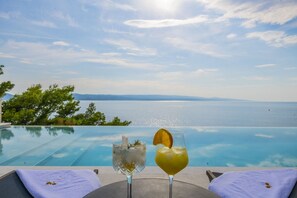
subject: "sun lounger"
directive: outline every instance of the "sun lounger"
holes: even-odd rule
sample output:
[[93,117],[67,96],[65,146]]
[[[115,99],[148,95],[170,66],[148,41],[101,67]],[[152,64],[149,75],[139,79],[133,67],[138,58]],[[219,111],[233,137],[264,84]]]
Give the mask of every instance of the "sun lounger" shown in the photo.
[[14,197],[23,198],[32,198],[32,197],[23,184],[18,176],[15,171],[12,171],[1,177],[0,178],[0,186],[1,198],[10,198]]
[[[28,191],[20,179],[15,170],[10,172],[0,177],[0,193],[1,193],[0,197],[3,198],[32,198],[31,194]],[[98,169],[95,169],[94,171],[97,175],[98,173]]]
[[[209,170],[208,171],[207,169],[206,174],[208,177],[210,182],[214,179],[221,176],[223,173],[217,172],[213,172]],[[297,198],[297,181],[291,192],[288,198]]]

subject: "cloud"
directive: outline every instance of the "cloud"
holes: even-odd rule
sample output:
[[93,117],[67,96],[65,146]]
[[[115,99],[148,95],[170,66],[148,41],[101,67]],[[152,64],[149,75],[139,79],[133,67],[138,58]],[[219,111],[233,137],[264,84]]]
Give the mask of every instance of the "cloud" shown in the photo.
[[266,138],[270,139],[274,138],[274,136],[265,134],[255,134],[256,137]]
[[97,7],[107,9],[115,9],[125,11],[138,11],[135,8],[130,5],[121,3],[117,3],[113,1],[109,0],[103,0],[99,1],[95,0],[81,0],[82,3],[88,5]]
[[203,15],[200,15],[195,17],[186,19],[170,19],[152,20],[129,20],[124,22],[124,24],[135,27],[140,28],[160,28],[178,26],[194,24],[198,24],[207,22],[208,20],[207,16]]
[[268,45],[276,47],[283,47],[285,46],[297,44],[297,35],[290,35],[292,36],[286,35],[286,33],[282,31],[266,31],[264,32],[254,32],[246,34],[246,37],[249,38],[255,38],[261,40],[262,40],[268,44]]
[[208,76],[208,75],[218,71],[220,70],[213,68],[202,68],[192,71],[183,71],[165,72],[160,72],[155,75],[160,79],[167,81],[173,81],[187,79],[191,78],[195,78],[204,76]]
[[20,63],[27,64],[32,64],[32,61],[25,59],[23,59],[19,61]]
[[182,50],[189,51],[194,53],[206,55],[219,58],[228,57],[223,52],[219,52],[216,48],[215,45],[212,44],[196,43],[192,41],[186,40],[180,38],[174,37],[170,38],[166,38],[165,41],[175,47]]
[[68,26],[75,27],[79,27],[79,25],[77,23],[70,15],[62,13],[63,12],[58,11],[56,12],[55,12],[51,15],[54,17],[68,24]]
[[44,20],[42,21],[31,21],[32,24],[35,25],[43,27],[52,28],[56,28],[57,27],[54,23],[49,21]]
[[181,8],[185,7],[184,4],[185,3],[190,2],[193,0],[188,1],[180,0],[148,0],[150,1],[144,0],[132,0],[133,4],[133,6],[137,8],[138,13],[142,13],[144,15],[149,14],[150,16],[154,15],[161,16],[159,15],[165,16],[169,16],[167,15],[174,16],[178,14],[176,13],[181,13],[183,9]]
[[9,54],[1,53],[0,51],[0,58],[17,58],[14,56]]
[[244,79],[254,81],[265,81],[270,80],[270,77],[258,76],[252,76],[248,77],[244,77]]
[[265,68],[274,67],[277,65],[275,64],[260,64],[262,65],[257,65],[254,67],[259,68]]
[[244,2],[240,1],[222,0],[211,0],[213,1],[205,0],[198,0],[196,1],[202,4],[207,8],[217,10],[218,12],[224,14],[220,18],[224,20],[232,19],[233,18],[237,18],[245,20],[242,24],[244,27],[249,28],[255,27],[257,23],[275,24],[282,25],[292,20],[297,17],[297,5],[296,1],[286,1],[288,2],[280,1],[264,1],[254,2],[248,1]]
[[122,39],[114,40],[110,39],[106,39],[105,42],[112,45],[117,47],[120,49],[125,50],[128,54],[138,56],[152,56],[156,55],[156,50],[151,48],[139,48],[134,42],[127,40]]
[[7,35],[11,37],[11,36],[18,37],[31,38],[44,39],[48,39],[52,40],[56,38],[46,36],[38,35],[27,34],[23,34],[11,32],[0,32],[0,35]]
[[288,67],[284,68],[284,70],[296,70],[297,68],[297,67]]
[[122,54],[120,53],[111,52],[107,52],[105,53],[101,53],[101,55],[107,57],[112,57],[119,56]]
[[112,1],[106,1],[108,6],[112,8],[118,9],[126,11],[136,11],[136,9],[130,5],[126,4],[116,3]]
[[118,30],[114,29],[107,29],[103,28],[102,30],[105,32],[109,33],[118,34],[129,35],[133,36],[142,37],[146,35],[143,33],[138,33],[134,31],[133,32],[123,31]]
[[292,77],[288,79],[291,81],[297,81],[297,77]]
[[67,68],[63,68],[59,69],[57,69],[53,72],[56,74],[61,75],[80,75],[80,72],[68,70],[65,69]]
[[66,65],[71,64],[82,61],[86,58],[97,57],[99,54],[93,51],[83,51],[78,49],[62,48],[58,46],[54,46],[51,44],[47,44],[36,42],[19,42],[11,40],[3,44],[0,48],[0,50],[7,53],[12,55],[21,60],[29,60],[36,64],[43,64],[56,66],[61,65]]
[[237,34],[231,33],[232,34],[228,34],[226,37],[229,39],[233,39],[237,37]]
[[185,75],[185,73],[180,71],[177,71],[173,72],[160,72],[156,74],[157,77],[165,81],[176,80],[183,78]]
[[70,44],[66,42],[62,41],[56,41],[52,43],[53,45],[58,46],[70,46]]
[[20,16],[20,13],[18,12],[0,12],[0,19],[3,19],[8,20],[14,18],[16,18]]
[[10,14],[9,13],[1,12],[0,13],[0,18],[3,19],[8,19],[6,20],[10,19]]
[[142,62],[136,62],[128,60],[122,58],[118,58],[114,57],[115,58],[107,57],[103,57],[101,58],[89,58],[84,60],[85,62],[94,63],[98,63],[102,64],[113,65],[128,68],[138,69],[153,70],[160,70],[163,66],[158,64],[154,64]]
[[242,23],[242,25],[243,27],[248,28],[252,28],[256,27],[256,22],[253,20],[248,20]]
[[[159,70],[164,67],[163,65],[144,62],[140,62],[132,60],[125,59],[120,57],[119,54],[109,53],[98,53],[95,51],[88,50],[75,48],[62,48],[56,45],[50,44],[39,43],[31,42],[17,42],[10,40],[0,47],[0,51],[3,51],[2,56],[13,58],[17,58],[21,60],[29,60],[33,63],[37,65],[43,65],[43,64],[55,66],[65,65],[71,65],[75,63],[83,62],[88,63],[99,63],[103,65],[113,65],[119,67],[139,69],[150,70]],[[64,44],[59,41],[59,45]],[[11,56],[6,56],[9,54]]]
[[208,69],[198,69],[192,73],[197,76],[202,76],[209,75],[207,74],[213,73],[218,71],[218,69],[212,69],[206,68]]

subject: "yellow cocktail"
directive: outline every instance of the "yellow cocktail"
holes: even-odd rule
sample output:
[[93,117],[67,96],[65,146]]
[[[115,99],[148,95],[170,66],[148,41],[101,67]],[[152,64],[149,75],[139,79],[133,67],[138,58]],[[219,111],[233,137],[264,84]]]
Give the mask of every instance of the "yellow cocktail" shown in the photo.
[[161,147],[160,149],[159,147],[156,153],[155,161],[159,167],[163,170],[169,175],[174,175],[186,167],[188,163],[188,156],[187,151],[185,147],[170,147],[172,148],[165,147]]
[[158,145],[155,158],[155,161],[158,166],[168,174],[169,178],[169,198],[172,198],[172,189],[173,179],[174,175],[183,169],[188,165],[188,161],[189,161],[187,152],[184,140],[184,137],[182,133],[170,133],[168,130],[164,129],[160,129],[155,133],[154,137],[153,142],[154,145]]

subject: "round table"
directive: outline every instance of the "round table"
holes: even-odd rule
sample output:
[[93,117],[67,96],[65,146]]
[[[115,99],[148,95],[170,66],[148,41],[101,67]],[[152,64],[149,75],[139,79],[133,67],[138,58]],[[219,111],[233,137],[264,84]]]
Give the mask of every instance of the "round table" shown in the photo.
[[[168,179],[150,178],[143,178],[141,179],[133,179],[132,186],[132,194],[133,198],[169,198],[169,183]],[[188,183],[179,181],[173,181],[173,198],[220,198],[216,194],[199,186]],[[121,181],[114,183],[110,184],[97,189],[85,196],[85,198],[127,198],[127,181]]]

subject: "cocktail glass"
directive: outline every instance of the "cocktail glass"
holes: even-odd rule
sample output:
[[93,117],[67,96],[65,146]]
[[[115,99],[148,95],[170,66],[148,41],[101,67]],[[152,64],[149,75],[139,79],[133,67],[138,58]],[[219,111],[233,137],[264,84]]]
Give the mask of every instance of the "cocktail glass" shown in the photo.
[[173,146],[170,148],[163,145],[158,145],[156,153],[155,160],[156,164],[164,171],[168,174],[169,178],[169,198],[172,198],[172,188],[174,175],[179,172],[183,169],[188,165],[188,157],[187,150],[185,145],[184,136],[182,133],[172,133],[173,141]]
[[145,167],[146,157],[146,145],[143,143],[137,140],[132,144],[124,145],[120,143],[117,143],[113,144],[113,167],[116,172],[126,175],[127,179],[127,198],[132,198],[132,178],[133,174],[141,172]]

